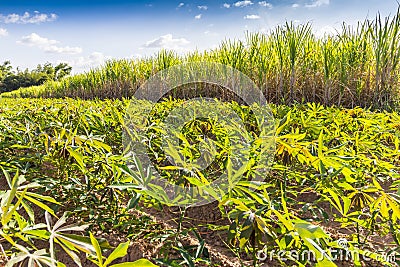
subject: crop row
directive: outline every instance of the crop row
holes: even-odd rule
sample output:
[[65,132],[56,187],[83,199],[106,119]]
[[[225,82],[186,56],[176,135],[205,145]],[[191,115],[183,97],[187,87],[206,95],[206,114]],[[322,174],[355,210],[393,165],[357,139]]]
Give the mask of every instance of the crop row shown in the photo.
[[[272,106],[276,131],[272,165],[262,173],[263,182],[252,183],[250,177],[263,169],[255,164],[250,164],[240,171],[242,177],[232,191],[218,199],[222,217],[228,218],[229,223],[209,228],[228,233],[226,245],[243,257],[241,252],[248,252],[242,260],[251,260],[257,266],[256,251],[263,248],[304,251],[311,250],[319,256],[319,266],[336,266],[330,254],[320,254],[334,248],[338,249],[337,232],[348,240],[348,249],[363,254],[376,261],[386,261],[370,251],[380,249],[378,239],[385,237],[388,241],[384,248],[385,252],[400,252],[400,196],[398,191],[400,174],[400,116],[396,113],[367,111],[360,108],[350,109],[326,108],[317,104],[294,106]],[[61,216],[64,211],[70,211],[69,219],[86,224],[88,228],[66,227],[66,231],[78,230],[89,235],[88,231],[116,232],[127,239],[142,238],[152,240],[165,240],[163,250],[152,256],[161,264],[194,266],[198,263],[211,263],[205,247],[207,243],[195,229],[185,229],[182,225],[177,229],[161,230],[144,216],[134,217],[130,211],[143,212],[143,207],[162,207],[162,201],[141,184],[148,176],[145,166],[136,163],[137,170],[128,166],[133,161],[124,154],[121,141],[124,127],[125,110],[129,102],[124,100],[90,101],[78,100],[2,99],[0,107],[0,165],[4,172],[0,177],[13,182],[0,185],[0,198],[2,202],[0,240],[1,247],[7,257],[19,259],[24,255],[41,255],[56,261],[59,250],[65,249],[75,261],[80,262],[74,255],[80,251],[96,256],[94,239],[57,231],[51,227],[50,217]],[[190,127],[183,128],[176,150],[190,163],[198,157],[195,145],[205,128],[221,150],[217,150],[215,165],[201,172],[176,167],[167,163],[161,140],[168,138],[156,126],[170,111],[182,104],[182,100],[168,100],[157,104],[149,124],[144,124],[147,150],[164,177],[182,187],[188,187],[205,183],[221,170],[229,170],[229,146],[225,141],[226,132],[221,129],[221,121],[193,121]],[[250,108],[233,103],[219,103],[231,108],[238,116],[252,122]],[[197,233],[198,247],[186,246],[182,240],[193,231]],[[51,246],[49,251],[38,250],[39,239],[58,243],[57,247]],[[50,226],[37,225],[41,219],[33,206],[47,211],[46,220]],[[250,156],[256,162],[262,151],[255,148]],[[244,128],[254,136],[260,135],[251,124]],[[307,260],[291,259],[293,263],[306,264]],[[16,198],[8,202],[10,195]],[[359,260],[353,258],[354,263],[359,264]],[[102,250],[108,247],[99,244]]]
[[355,26],[343,24],[342,29],[338,29],[337,34],[318,37],[313,34],[311,24],[298,25],[287,23],[272,30],[268,34],[248,33],[245,40],[228,40],[223,42],[214,50],[201,52],[197,51],[181,55],[171,51],[162,51],[151,57],[131,60],[110,60],[102,67],[65,79],[60,82],[48,82],[42,86],[27,88],[5,94],[3,96],[22,97],[35,97],[39,96],[57,98],[65,96],[75,98],[92,99],[96,98],[107,99],[129,97],[150,77],[159,71],[177,64],[192,62],[216,62],[233,67],[250,77],[263,92],[269,102],[283,104],[317,102],[326,105],[344,106],[349,108],[357,106],[391,109],[397,105],[399,93],[400,23],[400,12],[391,18],[382,18],[378,15],[375,20],[366,20]]

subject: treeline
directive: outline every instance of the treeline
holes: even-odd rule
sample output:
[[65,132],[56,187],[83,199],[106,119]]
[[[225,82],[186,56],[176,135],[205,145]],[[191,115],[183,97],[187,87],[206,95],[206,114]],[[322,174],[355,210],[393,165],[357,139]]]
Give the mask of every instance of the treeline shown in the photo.
[[58,81],[71,73],[72,67],[65,63],[61,63],[55,66],[50,63],[46,63],[42,65],[39,64],[35,69],[31,70],[27,69],[21,71],[18,67],[14,69],[10,61],[4,61],[0,66],[0,93],[13,91],[20,88],[41,85],[48,81]]

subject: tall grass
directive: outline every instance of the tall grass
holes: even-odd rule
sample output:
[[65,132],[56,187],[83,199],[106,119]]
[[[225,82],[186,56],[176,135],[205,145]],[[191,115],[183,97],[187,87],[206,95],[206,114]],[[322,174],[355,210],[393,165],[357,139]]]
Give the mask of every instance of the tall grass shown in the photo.
[[59,82],[49,82],[41,86],[22,89],[2,95],[10,97],[70,97],[87,99],[100,98],[116,98],[131,97],[139,86],[152,75],[159,71],[174,65],[182,63],[202,61],[222,63],[233,67],[248,75],[259,87],[270,102],[286,104],[309,102],[317,102],[327,105],[335,105],[347,107],[359,106],[386,109],[396,107],[399,99],[400,15],[400,8],[394,16],[381,19],[380,14],[373,20],[366,20],[355,26],[343,25],[336,34],[319,37],[314,35],[310,24],[296,25],[289,23],[277,27],[268,34],[254,33],[247,33],[245,40],[225,40],[217,49],[202,52],[196,51],[183,55],[179,55],[172,51],[162,50],[154,56],[138,60],[110,60],[102,67],[67,78]]

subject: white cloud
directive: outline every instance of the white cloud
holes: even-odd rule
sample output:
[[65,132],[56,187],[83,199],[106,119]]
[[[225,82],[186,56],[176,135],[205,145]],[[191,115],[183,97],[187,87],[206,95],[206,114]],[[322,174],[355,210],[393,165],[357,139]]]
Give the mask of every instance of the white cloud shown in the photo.
[[299,4],[295,3],[296,4],[292,4],[292,8],[298,8],[299,6]]
[[22,37],[20,41],[17,41],[18,44],[20,44],[32,47],[37,47],[46,52],[50,53],[71,54],[78,54],[82,52],[82,48],[78,47],[70,47],[68,46],[62,47],[55,45],[59,43],[59,41],[55,40],[47,39],[49,38],[42,37],[35,33],[31,33],[30,35],[24,36]]
[[50,53],[68,54],[78,54],[82,53],[82,48],[78,47],[68,47],[70,46],[61,47],[53,45],[45,47],[44,47],[43,51]]
[[260,19],[260,16],[256,15],[252,14],[254,15],[248,15],[244,16],[244,19],[253,20]]
[[267,34],[268,33],[267,28],[263,27],[258,30],[258,31],[262,33]]
[[336,29],[334,27],[327,25],[326,26],[320,27],[313,30],[313,31],[316,36],[321,38],[327,36],[332,36],[338,33]]
[[227,3],[224,3],[223,6],[225,8],[230,8],[231,5]]
[[6,15],[0,14],[0,22],[2,22],[8,24],[39,24],[41,23],[54,21],[57,19],[57,15],[53,13],[49,14],[46,14],[35,11],[33,15],[28,12],[26,12],[22,15],[16,14],[14,13]]
[[270,9],[274,8],[273,7],[272,4],[265,1],[261,1],[257,3],[260,4],[258,5],[269,8]]
[[202,15],[203,14],[199,14],[194,17],[194,18],[198,20],[201,19]]
[[35,33],[31,33],[31,34],[27,36],[23,36],[21,40],[19,41],[17,41],[17,43],[22,44],[29,46],[35,46],[44,47],[52,45],[59,43],[59,42],[55,40],[51,40],[47,38],[39,36],[39,35]]
[[139,53],[134,53],[136,54],[132,54],[128,57],[131,59],[135,59],[133,60],[138,59],[143,59],[144,57],[144,55]]
[[177,8],[180,8],[184,6],[185,4],[182,2],[178,4],[180,5],[177,6]]
[[166,34],[155,39],[147,42],[144,46],[144,47],[149,48],[158,48],[175,49],[179,49],[189,44],[190,42],[184,38],[173,38],[172,34]]
[[243,1],[239,1],[233,4],[235,7],[244,7],[248,6],[253,5],[253,2],[249,0],[245,0]]
[[[86,71],[91,68],[97,67],[100,65],[105,63],[105,61],[111,58],[104,55],[103,53],[99,52],[94,52],[87,56],[83,57],[83,56],[70,60],[66,61],[66,62],[67,63],[73,67],[73,69],[74,73]],[[65,61],[61,61],[58,63],[64,62],[65,62]]]
[[89,56],[87,61],[85,62],[90,64],[88,65],[98,65],[103,63],[107,60],[107,56],[106,58],[103,53],[99,52],[94,52],[90,55]]
[[207,10],[208,8],[208,6],[204,5],[200,5],[198,6],[197,6],[199,10]]
[[8,31],[6,29],[2,28],[0,28],[0,37],[3,37],[8,36]]
[[208,36],[218,36],[220,35],[216,32],[211,31],[207,30],[208,31],[204,31],[204,34]]
[[314,0],[314,2],[310,4],[306,4],[305,6],[309,8],[313,8],[318,7],[325,5],[329,5],[330,4],[330,0]]

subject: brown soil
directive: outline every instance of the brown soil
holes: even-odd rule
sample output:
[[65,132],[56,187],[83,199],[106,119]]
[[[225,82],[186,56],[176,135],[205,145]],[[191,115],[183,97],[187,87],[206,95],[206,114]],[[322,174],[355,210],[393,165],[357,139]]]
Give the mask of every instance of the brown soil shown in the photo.
[[0,190],[9,190],[9,187],[6,179],[1,173],[0,175]]
[[[221,213],[218,207],[218,203],[212,203],[199,207],[193,207],[186,210],[182,223],[183,228],[196,227],[202,238],[206,241],[206,246],[209,252],[212,266],[231,267],[252,266],[251,260],[244,258],[241,263],[234,253],[233,254],[225,244],[227,238],[225,233],[216,231],[211,231],[206,224],[221,225],[226,225],[229,223],[226,218],[222,218]],[[163,245],[161,242],[152,242],[144,238],[142,239],[132,240],[126,256],[114,262],[117,263],[137,260],[143,258],[151,259],[158,256]],[[177,228],[182,210],[176,207],[164,207],[162,211],[151,208],[144,208],[143,212],[132,211],[135,216],[148,216],[155,222],[162,226],[162,229],[169,230]],[[337,222],[330,221],[321,225],[325,231],[329,233],[333,239],[346,238],[352,233],[353,229],[342,229]],[[127,240],[118,233],[106,234],[99,232],[95,236],[107,239],[111,246],[115,247],[120,243]],[[57,258],[69,267],[73,267],[77,266],[69,256],[65,252],[58,248]],[[194,236],[189,235],[181,241],[186,244],[197,245],[198,241]],[[87,259],[83,252],[80,256],[82,266],[89,267],[96,266]],[[264,267],[269,267],[282,266],[277,261],[268,262],[260,264]],[[384,246],[394,241],[388,236],[380,240],[380,244]],[[378,263],[370,261],[362,264],[367,267],[382,266]],[[351,262],[335,262],[340,267],[353,266]],[[303,197],[311,201],[316,196],[308,195]],[[5,265],[5,261],[0,259],[0,267]],[[47,244],[43,242],[42,247],[46,247]],[[378,247],[374,247],[370,249],[378,249]],[[41,220],[44,215],[40,214]],[[206,265],[195,265],[200,267]]]
[[[252,266],[251,260],[243,255],[242,263],[237,257],[228,247],[226,243],[227,238],[226,231],[213,231],[209,229],[208,224],[218,226],[229,225],[228,219],[222,217],[217,202],[197,207],[191,207],[185,210],[177,207],[164,207],[161,211],[154,208],[146,208],[142,206],[142,212],[135,210],[131,212],[135,217],[148,216],[161,227],[162,231],[174,230],[178,228],[181,215],[184,210],[184,215],[181,223],[184,230],[194,226],[205,242],[211,259],[212,266],[231,267]],[[145,238],[140,238],[136,240],[132,240],[126,256],[114,262],[115,263],[133,261],[143,258],[151,259],[159,256],[163,246],[162,242],[151,241]],[[340,224],[332,219],[334,213],[338,213],[326,202],[319,202],[317,205],[330,215],[331,219],[326,222],[321,222],[320,226],[335,240],[342,238],[349,240],[355,229],[349,228],[342,228]],[[377,251],[381,249],[387,249],[389,244],[393,243],[392,237],[388,235],[383,238],[376,235],[368,238],[368,243],[373,245],[367,249],[371,251]],[[104,238],[109,242],[111,246],[116,247],[119,243],[127,241],[125,237],[117,232],[106,234],[99,231],[95,236]],[[296,208],[300,210],[304,203],[315,203],[319,197],[316,193],[308,192],[298,196],[296,200],[298,204]],[[65,252],[58,248],[57,258],[69,267],[77,266],[69,256]],[[197,245],[198,241],[193,234],[189,234],[180,241],[186,245]],[[36,216],[38,222],[44,222],[44,212],[33,205]],[[83,252],[80,257],[83,266],[87,267],[96,266],[87,259]],[[0,175],[0,190],[9,189],[6,180]],[[263,266],[282,266],[277,261],[268,262],[260,264]],[[334,262],[340,267],[353,266],[350,262]],[[372,261],[363,263],[363,266],[381,266],[380,264]],[[0,254],[0,267],[5,265],[5,258]],[[306,218],[312,216],[311,213],[305,212],[301,217]],[[40,247],[45,247],[48,245],[43,242]],[[80,221],[76,217],[74,221]],[[366,234],[361,232],[361,236]]]

